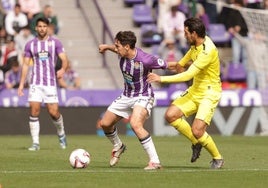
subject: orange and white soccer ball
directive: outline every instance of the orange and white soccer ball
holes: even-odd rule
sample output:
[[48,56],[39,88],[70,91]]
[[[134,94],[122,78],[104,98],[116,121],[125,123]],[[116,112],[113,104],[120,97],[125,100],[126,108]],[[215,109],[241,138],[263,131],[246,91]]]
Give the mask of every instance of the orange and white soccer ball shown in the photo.
[[91,160],[89,152],[88,152],[84,149],[76,149],[72,151],[69,158],[69,161],[72,167],[77,169],[78,168],[86,168],[89,164]]

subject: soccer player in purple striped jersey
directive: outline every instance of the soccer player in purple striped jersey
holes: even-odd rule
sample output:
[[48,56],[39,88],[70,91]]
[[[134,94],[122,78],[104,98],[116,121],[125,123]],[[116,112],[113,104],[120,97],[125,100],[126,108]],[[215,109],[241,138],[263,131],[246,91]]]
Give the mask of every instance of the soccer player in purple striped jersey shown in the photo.
[[115,124],[123,118],[130,119],[130,123],[131,127],[135,133],[144,149],[148,155],[149,159],[149,164],[143,169],[148,170],[153,170],[162,168],[152,139],[148,131],[144,130],[144,124],[146,120],[150,115],[154,101],[154,92],[151,84],[147,82],[147,75],[154,69],[167,69],[167,63],[163,60],[145,52],[141,49],[135,47],[136,41],[137,40],[135,34],[131,31],[121,31],[116,34],[114,44],[109,45],[107,44],[103,44],[99,45],[99,52],[104,53],[107,49],[119,55],[119,64],[124,80],[124,89],[121,95],[115,100],[114,100],[105,113],[101,121],[101,125],[107,138],[110,140],[113,145],[112,155],[110,162],[110,166],[115,166],[119,160],[120,155],[125,151],[126,147],[119,138]]
[[[37,33],[37,37],[29,41],[25,46],[24,54],[20,84],[18,90],[18,95],[20,96],[25,95],[23,91],[25,82],[27,78],[28,70],[31,69],[31,75],[30,82],[28,99],[30,106],[30,110],[29,125],[33,143],[29,150],[31,151],[35,151],[40,149],[39,141],[39,137],[40,125],[39,120],[40,108],[43,101],[46,105],[48,112],[52,119],[53,124],[56,126],[58,136],[61,148],[65,149],[67,145],[62,114],[59,112],[58,99],[56,80],[63,77],[68,64],[68,60],[61,42],[59,40],[48,35],[48,30],[49,20],[46,18],[40,18],[36,20],[36,25],[35,29]],[[62,68],[55,72],[55,65],[57,61],[57,58],[60,58],[62,62]],[[31,67],[31,62],[34,64]]]

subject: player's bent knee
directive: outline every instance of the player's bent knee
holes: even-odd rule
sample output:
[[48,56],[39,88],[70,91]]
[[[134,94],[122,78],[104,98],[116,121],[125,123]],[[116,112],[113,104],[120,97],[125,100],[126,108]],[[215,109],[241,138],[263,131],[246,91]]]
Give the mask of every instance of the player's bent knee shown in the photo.
[[101,120],[100,125],[103,129],[108,128],[113,126],[114,125],[108,122],[109,121]]
[[201,138],[204,133],[203,131],[198,129],[192,128],[192,132],[195,138],[199,139],[200,138]]
[[174,113],[170,112],[166,112],[165,117],[165,118],[168,123],[172,123],[173,122],[179,118],[181,118],[179,116]]

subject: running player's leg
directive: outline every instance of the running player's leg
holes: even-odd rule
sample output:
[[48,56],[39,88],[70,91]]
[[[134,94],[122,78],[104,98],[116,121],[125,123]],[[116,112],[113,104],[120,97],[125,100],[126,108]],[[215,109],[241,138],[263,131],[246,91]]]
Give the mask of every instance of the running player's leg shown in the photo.
[[27,149],[31,151],[36,151],[40,149],[39,135],[40,129],[39,116],[40,112],[41,104],[40,102],[30,102],[30,111],[29,124],[30,132],[32,139],[32,146]]
[[48,112],[50,115],[51,116],[53,125],[56,127],[57,133],[59,140],[60,146],[63,150],[64,149],[67,147],[67,141],[64,127],[64,123],[62,114],[59,112],[59,108],[58,103],[48,103],[46,104],[48,111]]
[[[194,135],[198,140],[199,143],[209,152],[213,159],[211,168],[220,168],[223,166],[223,158],[218,149],[214,141],[210,135],[206,132],[207,126],[210,125],[211,120],[217,103],[216,101],[213,102],[212,100],[208,99],[207,100],[203,99],[201,105],[200,103],[199,109],[196,115],[196,117],[192,125],[192,131]],[[216,164],[216,162],[219,160],[222,162],[216,167],[213,164],[214,160]]]
[[192,145],[192,151],[191,162],[195,162],[199,157],[201,152],[202,146],[198,141],[194,135],[193,135],[190,124],[184,119],[184,116],[188,117],[194,113],[195,113],[196,109],[197,109],[196,105],[193,101],[192,103],[191,95],[187,92],[185,92],[182,96],[173,101],[173,102],[169,107],[166,112],[165,117],[168,122],[179,132],[191,141]]
[[134,106],[132,115],[131,116],[130,120],[130,124],[132,128],[139,140],[149,158],[149,162],[148,165],[143,169],[148,170],[153,170],[162,168],[154,143],[151,136],[148,131],[144,129],[144,124],[146,120],[150,115],[153,104],[153,98],[149,97],[145,97],[142,99],[138,99]]
[[183,113],[182,112],[178,107],[174,105],[170,105],[167,110],[165,115],[165,119],[179,132],[187,138],[193,143],[191,144],[197,144],[198,142],[196,138],[194,136],[191,130],[191,126],[190,125],[186,120],[181,117],[183,117]]
[[64,150],[67,146],[66,136],[64,128],[64,124],[63,117],[59,110],[58,97],[57,91],[57,87],[53,86],[43,86],[44,96],[44,103],[45,103],[49,114],[52,119],[52,123],[55,125],[57,132],[58,137],[59,139],[60,147]]
[[115,114],[108,109],[104,114],[102,118],[100,123],[106,137],[109,139],[113,146],[112,153],[111,152],[110,166],[115,166],[118,162],[121,154],[125,151],[126,147],[122,142],[118,135],[118,133],[117,129],[115,125],[118,121],[122,119],[123,118]]

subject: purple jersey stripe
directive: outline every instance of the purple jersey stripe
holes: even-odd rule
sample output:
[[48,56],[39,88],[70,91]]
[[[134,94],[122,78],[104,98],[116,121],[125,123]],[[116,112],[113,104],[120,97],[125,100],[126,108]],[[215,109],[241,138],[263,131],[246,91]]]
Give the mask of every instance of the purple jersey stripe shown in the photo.
[[[43,71],[43,78],[41,82],[42,82],[42,85],[48,86],[48,81],[50,81],[46,78],[48,78],[48,70],[46,65],[50,62],[48,62],[49,60],[49,56],[46,60],[42,60],[41,58],[40,62],[41,66],[40,66],[42,70],[40,73],[40,76]],[[48,46],[47,41],[45,41],[41,43],[41,51],[43,52],[48,51]]]
[[135,58],[131,59],[129,59],[121,57],[120,60],[120,68],[122,72],[124,80],[124,89],[123,94],[128,97],[146,96],[150,96],[153,97],[154,95],[152,87],[146,80],[147,80],[147,76],[149,72],[153,69],[163,69],[167,67],[167,65],[165,61],[147,53],[138,48],[136,48],[137,52]]

